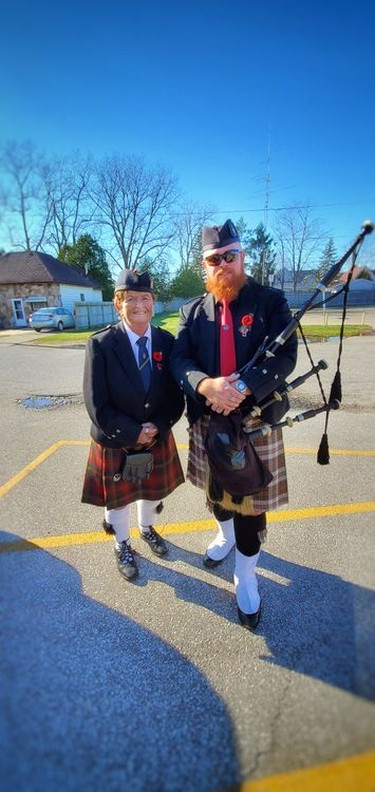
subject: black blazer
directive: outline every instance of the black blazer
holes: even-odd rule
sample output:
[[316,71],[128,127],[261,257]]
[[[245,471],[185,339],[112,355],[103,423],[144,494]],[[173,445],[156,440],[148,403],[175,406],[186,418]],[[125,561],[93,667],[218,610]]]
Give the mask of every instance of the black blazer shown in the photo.
[[[218,312],[219,308],[212,294],[207,294],[190,301],[180,309],[180,324],[171,359],[171,369],[175,378],[187,395],[187,409],[189,421],[194,422],[205,410],[205,399],[195,392],[199,383],[205,376],[214,377],[219,375],[219,329]],[[247,282],[242,288],[236,300],[231,303],[238,371],[251,359],[267,334],[272,341],[286,326],[292,317],[288,304],[282,291],[257,284],[252,278],[248,278]],[[295,368],[297,353],[297,338],[295,332],[280,349],[276,356],[256,365],[241,376],[253,393],[241,406],[244,412],[248,412],[252,404],[258,403],[274,391]],[[267,409],[261,416],[266,422],[277,422],[289,407],[286,396],[282,402]],[[243,327],[242,318],[249,315],[254,319],[246,334],[240,332]]]
[[105,328],[92,335],[87,342],[85,360],[83,390],[86,407],[92,422],[91,435],[96,442],[108,447],[133,447],[141,430],[141,424],[150,421],[158,427],[160,437],[164,437],[182,414],[184,406],[184,396],[169,372],[169,358],[174,338],[169,332],[152,326],[152,351],[161,353],[162,361],[152,360],[152,373],[150,391],[146,394],[132,348],[122,322]]

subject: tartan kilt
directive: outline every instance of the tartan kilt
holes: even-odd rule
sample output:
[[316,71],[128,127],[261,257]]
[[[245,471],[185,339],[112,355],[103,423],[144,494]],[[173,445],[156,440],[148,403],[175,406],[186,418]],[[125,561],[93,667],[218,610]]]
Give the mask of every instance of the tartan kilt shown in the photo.
[[165,497],[185,481],[173,434],[169,432],[166,438],[156,443],[152,448],[154,466],[149,478],[135,484],[123,480],[119,475],[125,461],[126,453],[125,449],[120,449],[105,447],[92,440],[85,473],[81,501],[87,503],[98,506],[105,506],[110,509],[123,507],[138,500],[153,500],[158,501]]
[[[225,492],[218,503],[224,509],[238,512],[244,515],[255,515],[275,509],[288,503],[288,493],[286,467],[282,429],[275,429],[269,437],[255,437],[252,443],[262,462],[266,465],[273,476],[272,481],[256,494],[245,496],[240,504],[233,503],[231,495]],[[189,429],[189,447],[187,473],[187,478],[191,483],[200,488],[208,491],[209,473],[208,461],[204,445],[209,421],[209,415],[202,415]],[[254,420],[254,428],[258,428],[262,423],[258,420]],[[207,499],[212,502],[211,498]]]

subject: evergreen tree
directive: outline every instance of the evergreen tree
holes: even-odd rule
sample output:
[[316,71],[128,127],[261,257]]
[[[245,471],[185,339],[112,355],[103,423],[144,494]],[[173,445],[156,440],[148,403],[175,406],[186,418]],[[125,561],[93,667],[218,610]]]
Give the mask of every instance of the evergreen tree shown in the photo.
[[153,279],[154,288],[157,299],[162,302],[166,302],[170,299],[171,293],[171,281],[170,268],[167,261],[163,256],[159,256],[157,260],[151,261],[146,259],[138,271],[147,271]]
[[251,274],[255,281],[261,284],[269,285],[270,281],[270,276],[274,274],[275,268],[275,261],[276,255],[273,248],[273,239],[267,232],[263,223],[261,221],[254,231],[252,236],[246,244],[245,250],[249,255],[251,260],[250,269]]
[[103,294],[103,299],[106,301],[112,300],[114,284],[112,276],[107,263],[105,253],[96,240],[88,233],[79,237],[76,243],[72,245],[67,244],[59,249],[58,259],[73,266],[82,271],[91,278],[95,280],[100,284]]
[[181,268],[171,283],[171,297],[179,297],[188,298],[200,295],[204,292],[204,283],[201,271],[201,269],[194,266]]
[[338,257],[336,249],[332,238],[330,238],[327,243],[322,253],[318,266],[314,271],[314,275],[316,279],[316,283],[320,283],[322,279],[331,266],[336,262]]
[[201,295],[204,291],[204,283],[202,265],[201,234],[200,228],[191,238],[191,246],[189,256],[189,261],[183,261],[171,283],[171,297],[177,297],[189,298]]
[[245,221],[242,215],[235,224],[241,241],[242,247],[245,253],[247,258],[249,258],[251,253],[252,242],[254,231],[249,228]]

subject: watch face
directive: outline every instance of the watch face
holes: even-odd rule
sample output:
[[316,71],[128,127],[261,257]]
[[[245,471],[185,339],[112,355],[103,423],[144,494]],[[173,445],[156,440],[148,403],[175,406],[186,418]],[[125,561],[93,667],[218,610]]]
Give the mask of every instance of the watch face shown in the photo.
[[247,386],[246,385],[243,381],[237,381],[236,386],[237,390],[238,390],[241,392],[245,391]]

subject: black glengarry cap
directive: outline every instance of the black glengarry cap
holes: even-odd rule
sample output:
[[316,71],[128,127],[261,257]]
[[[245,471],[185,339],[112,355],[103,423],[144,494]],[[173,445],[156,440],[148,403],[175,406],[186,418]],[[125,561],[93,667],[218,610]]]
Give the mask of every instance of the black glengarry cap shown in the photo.
[[233,243],[240,243],[240,239],[236,228],[232,221],[229,219],[221,226],[207,226],[202,228],[202,247],[203,253],[208,253],[206,252],[222,248]]
[[129,290],[143,292],[148,292],[154,295],[153,280],[147,271],[139,273],[137,270],[123,269],[120,273],[115,285],[114,293],[124,290]]

